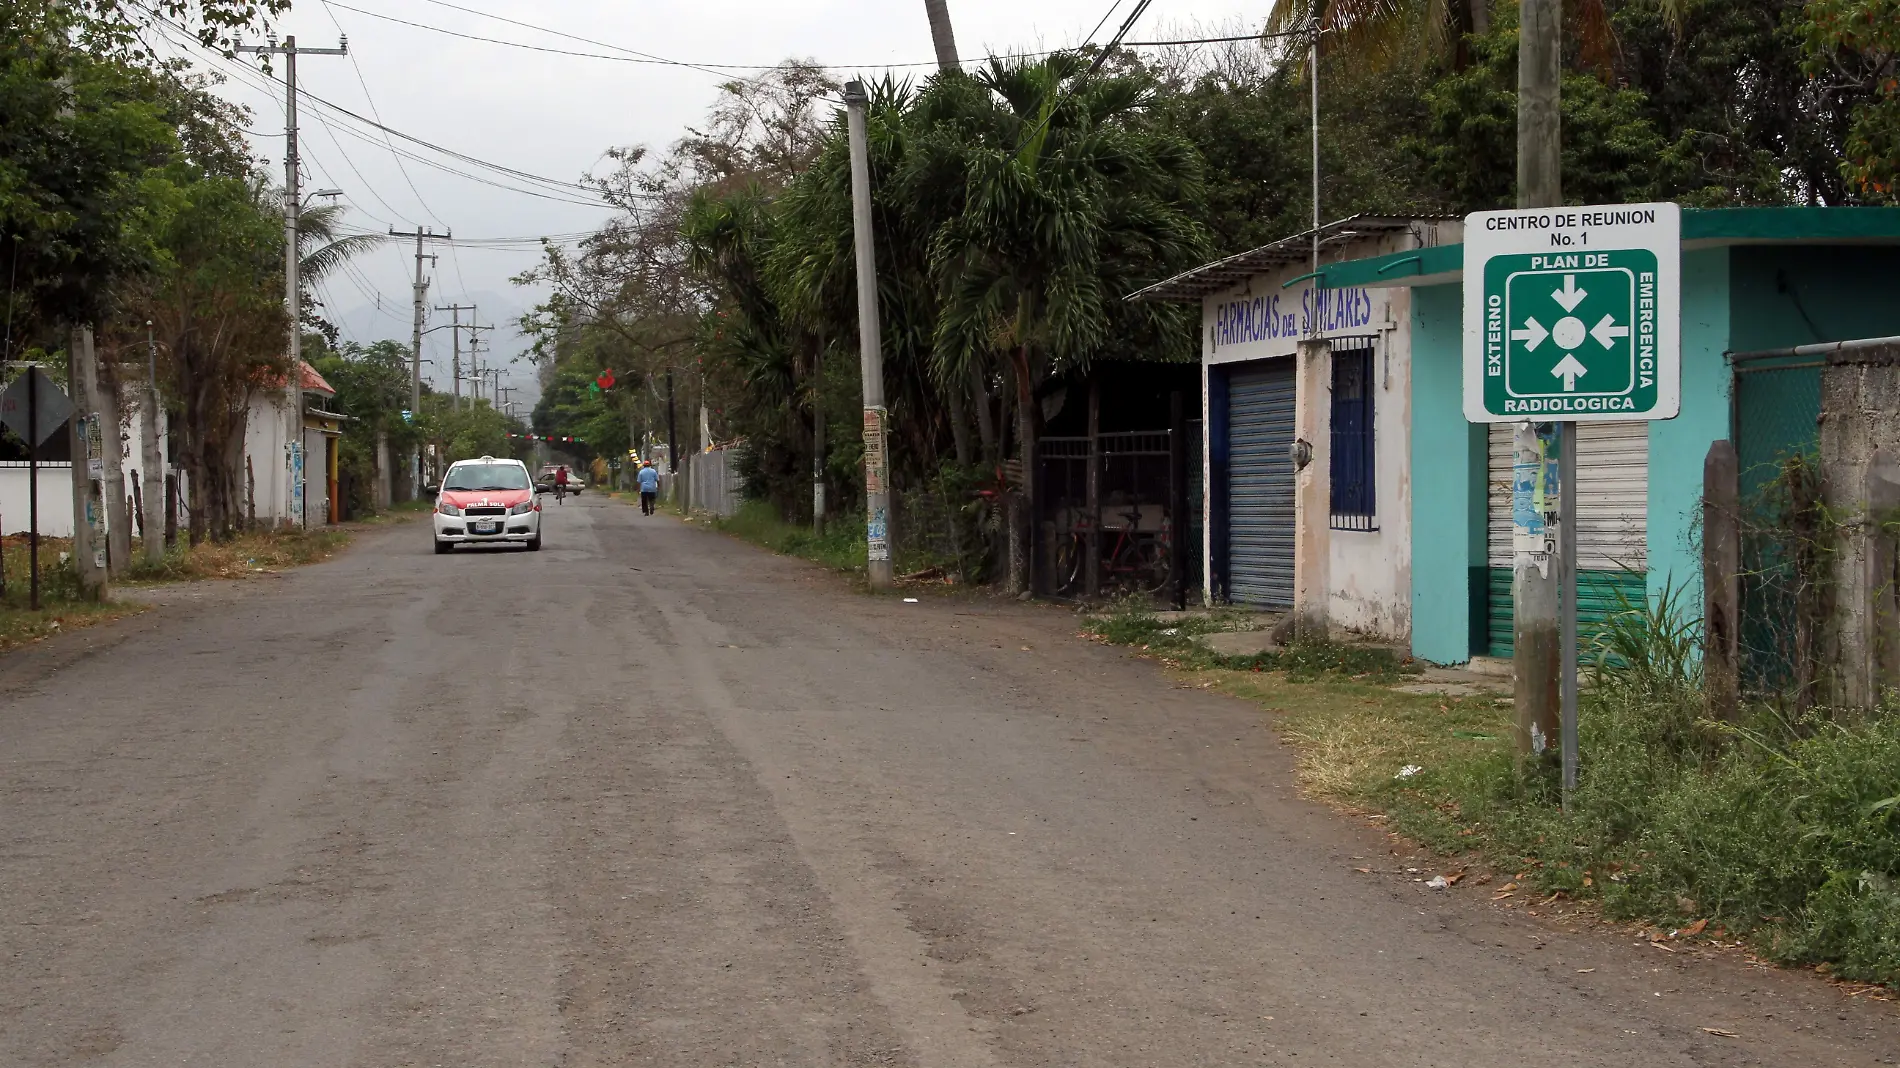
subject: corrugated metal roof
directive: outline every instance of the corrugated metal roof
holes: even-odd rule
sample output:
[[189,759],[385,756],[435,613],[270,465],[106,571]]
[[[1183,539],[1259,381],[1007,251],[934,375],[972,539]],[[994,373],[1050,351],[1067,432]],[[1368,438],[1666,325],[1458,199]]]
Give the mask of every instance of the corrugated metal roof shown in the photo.
[[[1128,301],[1194,301],[1272,270],[1310,261],[1314,232],[1309,229],[1260,247],[1186,271],[1126,296]],[[1388,216],[1356,215],[1322,225],[1319,229],[1321,252],[1359,238],[1406,230],[1417,222],[1438,220]]]

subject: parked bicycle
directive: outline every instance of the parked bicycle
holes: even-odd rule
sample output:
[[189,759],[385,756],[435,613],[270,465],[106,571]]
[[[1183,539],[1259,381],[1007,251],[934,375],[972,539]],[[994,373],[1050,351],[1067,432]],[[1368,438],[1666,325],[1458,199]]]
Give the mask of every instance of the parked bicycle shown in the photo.
[[[1138,506],[1133,510],[1118,513],[1126,523],[1102,530],[1115,535],[1112,543],[1103,546],[1101,554],[1102,580],[1100,584],[1104,590],[1153,594],[1167,587],[1172,572],[1171,523],[1164,514],[1157,530],[1141,530],[1142,516]],[[1078,596],[1085,592],[1088,539],[1096,535],[1088,516],[1080,516],[1073,522],[1067,536],[1056,545],[1053,574],[1055,590],[1059,595]]]

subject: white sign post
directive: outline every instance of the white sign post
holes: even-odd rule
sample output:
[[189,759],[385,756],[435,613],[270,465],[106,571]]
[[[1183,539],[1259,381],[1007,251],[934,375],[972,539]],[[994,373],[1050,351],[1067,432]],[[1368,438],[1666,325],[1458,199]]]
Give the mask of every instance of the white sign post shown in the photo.
[[1513,514],[1519,565],[1547,572],[1554,546],[1560,596],[1562,780],[1566,806],[1577,779],[1577,736],[1576,427],[1578,423],[1670,419],[1680,410],[1680,209],[1673,203],[1480,211],[1466,217],[1463,280],[1463,405],[1470,422],[1557,423],[1558,513],[1549,515],[1550,435],[1521,435],[1519,462],[1513,478]]

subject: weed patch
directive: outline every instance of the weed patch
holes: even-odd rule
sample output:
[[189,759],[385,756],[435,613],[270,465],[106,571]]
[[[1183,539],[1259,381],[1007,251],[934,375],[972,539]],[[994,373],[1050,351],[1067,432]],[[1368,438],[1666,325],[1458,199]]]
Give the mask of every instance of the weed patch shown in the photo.
[[151,583],[205,579],[234,579],[245,578],[328,559],[349,542],[347,531],[329,530],[249,532],[222,543],[208,541],[192,547],[181,542],[155,564],[145,561],[137,548],[134,552],[135,563],[127,572],[127,581]]
[[1246,672],[1282,672],[1291,680],[1302,681],[1327,676],[1391,683],[1414,670],[1389,650],[1327,641],[1302,641],[1284,648],[1240,655],[1218,653],[1198,639],[1213,633],[1232,630],[1235,616],[1192,616],[1176,621],[1165,621],[1136,607],[1123,607],[1091,619],[1086,626],[1090,634],[1112,644],[1136,646],[1176,665],[1195,669]]
[[4,594],[0,594],[0,651],[36,642],[61,632],[107,621],[144,610],[144,605],[95,602],[82,598],[74,569],[60,558],[71,551],[70,539],[42,537],[40,548],[41,574],[41,610],[30,610],[28,538],[24,535],[0,537],[0,577],[4,577]]
[[1141,648],[1179,667],[1204,673],[1203,682],[1275,712],[1275,726],[1294,749],[1303,786],[1317,796],[1386,814],[1390,828],[1444,853],[1476,853],[1538,895],[1590,901],[1608,917],[1751,942],[1764,958],[1819,967],[1839,977],[1900,988],[1900,708],[1875,714],[1813,713],[1794,721],[1764,705],[1741,723],[1715,722],[1704,716],[1692,635],[1668,618],[1664,606],[1637,607],[1605,633],[1580,719],[1581,775],[1569,812],[1563,811],[1555,770],[1522,768],[1513,750],[1511,702],[1494,696],[1448,697],[1399,693],[1381,686],[1403,668],[1387,654],[1317,643],[1250,657],[1221,656],[1192,639],[1225,624],[1201,617],[1173,625],[1139,613],[1115,613],[1091,622],[1096,637]]
[[823,533],[814,533],[808,526],[787,523],[768,502],[747,500],[733,516],[712,518],[709,522],[713,528],[781,554],[803,558],[840,571],[862,572],[866,569],[867,547],[861,524],[842,521],[830,524]]

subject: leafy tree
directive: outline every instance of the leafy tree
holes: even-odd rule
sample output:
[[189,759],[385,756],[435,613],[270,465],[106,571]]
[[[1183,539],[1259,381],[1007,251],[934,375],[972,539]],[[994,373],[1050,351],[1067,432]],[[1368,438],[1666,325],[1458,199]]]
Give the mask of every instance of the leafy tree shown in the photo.
[[453,396],[432,392],[423,397],[421,410],[416,421],[417,431],[423,440],[435,446],[444,467],[455,461],[489,455],[522,458],[527,454],[523,442],[508,435],[522,433],[521,424],[493,408],[486,400],[474,400],[457,407]]
[[191,493],[190,532],[194,543],[206,536],[221,540],[233,533],[244,515],[241,465],[249,401],[256,392],[280,389],[287,371],[283,340],[287,326],[282,299],[282,224],[271,198],[258,184],[238,177],[193,174],[173,187],[173,205],[157,235],[164,252],[163,266],[133,293],[134,307],[152,322],[161,342],[163,387],[174,408]]
[[933,260],[945,294],[936,333],[936,359],[945,368],[962,369],[993,351],[1003,354],[1014,390],[1018,452],[1025,489],[1017,498],[1011,540],[1011,586],[1021,588],[1027,583],[1027,499],[1032,500],[1039,387],[1070,368],[1085,368],[1117,332],[1158,334],[1159,324],[1183,325],[1174,308],[1124,304],[1122,295],[1204,254],[1204,232],[1183,206],[1199,198],[1201,159],[1181,137],[1130,120],[1149,104],[1154,84],[1140,76],[1088,77],[1083,57],[1059,53],[1035,65],[1012,66],[994,60],[975,79],[996,98],[1004,136],[964,147],[965,200],[961,211],[933,235]]
[[335,406],[351,419],[344,422],[339,449],[339,466],[352,493],[349,505],[352,513],[370,510],[374,505],[372,490],[377,476],[377,440],[385,440],[392,459],[405,455],[423,439],[413,420],[404,420],[401,413],[409,407],[411,378],[409,346],[398,341],[384,340],[364,346],[348,342],[336,351],[321,351],[307,341],[306,357],[336,391]]
[[[1471,67],[1438,80],[1425,93],[1431,119],[1426,136],[1414,142],[1424,158],[1428,177],[1442,189],[1452,210],[1460,212],[1509,206],[1515,200],[1517,36],[1513,26],[1471,41],[1474,57]],[[1632,90],[1610,88],[1590,73],[1566,72],[1561,96],[1563,197],[1570,203],[1610,203],[1672,198],[1685,192],[1686,169],[1645,114],[1645,97]]]
[[183,114],[201,103],[169,88],[160,74],[79,51],[68,43],[73,21],[60,7],[27,1],[0,7],[0,260],[9,277],[9,331],[17,346],[34,340],[53,348],[63,325],[98,323],[110,314],[115,286],[153,268],[161,256],[154,240],[168,185],[151,174],[184,153],[178,131]]
[[1806,7],[1810,21],[1806,41],[1808,51],[1807,70],[1820,82],[1852,91],[1859,100],[1851,113],[1840,164],[1840,173],[1858,195],[1870,201],[1892,203],[1900,196],[1900,68],[1900,0],[1815,0]]

